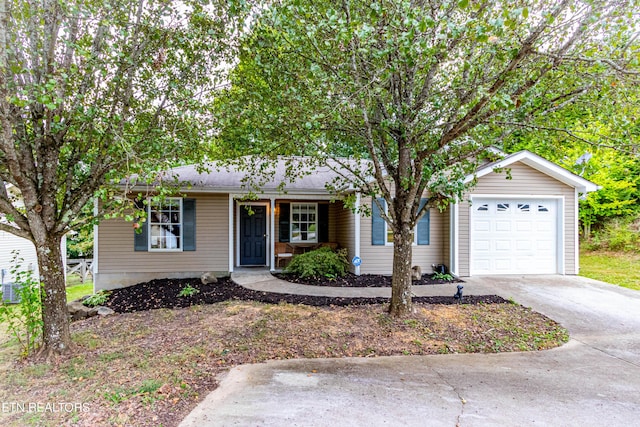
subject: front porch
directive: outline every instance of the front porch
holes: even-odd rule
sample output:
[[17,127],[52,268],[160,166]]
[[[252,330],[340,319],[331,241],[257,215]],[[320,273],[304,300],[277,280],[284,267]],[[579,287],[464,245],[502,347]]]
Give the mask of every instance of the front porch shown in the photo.
[[[361,220],[360,215],[345,208],[344,203],[340,201],[333,201],[327,196],[293,196],[285,198],[275,196],[251,201],[244,200],[242,196],[229,195],[229,273],[247,268],[262,267],[274,272],[284,267],[292,256],[323,246],[347,248],[350,259],[359,255],[360,244],[359,225]],[[351,271],[359,275],[359,268],[353,267]],[[284,251],[292,255],[281,255]]]

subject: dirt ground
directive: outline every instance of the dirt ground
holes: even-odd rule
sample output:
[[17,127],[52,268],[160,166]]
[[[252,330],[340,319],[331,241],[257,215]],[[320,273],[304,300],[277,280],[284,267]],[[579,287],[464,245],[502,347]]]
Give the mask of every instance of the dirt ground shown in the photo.
[[[466,304],[456,304],[452,297],[444,297],[440,300],[415,299],[416,313],[410,317],[399,319],[388,317],[385,302],[377,299],[353,301],[349,299],[327,300],[249,291],[225,280],[215,285],[203,286],[196,279],[156,281],[114,291],[108,305],[121,313],[72,323],[72,333],[76,348],[72,354],[51,362],[35,361],[14,361],[16,346],[4,341],[0,347],[0,402],[53,404],[63,402],[80,404],[80,410],[24,412],[19,407],[0,413],[0,425],[33,426],[176,426],[218,383],[218,375],[239,364],[261,362],[273,359],[345,357],[365,357],[476,352],[532,351],[555,347],[569,339],[566,330],[552,320],[529,309],[494,296],[467,299]],[[177,297],[178,293],[188,284],[199,291],[190,297]]]

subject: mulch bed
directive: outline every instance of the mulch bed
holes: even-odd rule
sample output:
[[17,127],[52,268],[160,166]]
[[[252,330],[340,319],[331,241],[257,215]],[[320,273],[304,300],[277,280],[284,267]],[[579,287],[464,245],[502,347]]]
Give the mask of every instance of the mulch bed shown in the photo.
[[[317,286],[346,287],[391,287],[391,276],[386,275],[364,274],[359,276],[352,273],[347,273],[344,277],[332,278],[321,277],[317,278],[301,278],[297,275],[289,273],[274,273],[273,275],[278,278],[287,281],[295,283]],[[434,275],[423,274],[420,280],[413,280],[413,285],[434,285],[456,283],[464,283],[459,279],[445,280],[434,278]]]
[[[155,280],[111,291],[110,297],[105,305],[120,313],[140,311],[163,308],[187,307],[194,305],[209,304],[231,300],[247,300],[275,304],[286,302],[292,304],[303,304],[313,306],[341,306],[371,304],[383,304],[388,302],[389,298],[347,298],[284,294],[256,291],[239,286],[228,278],[219,279],[218,283],[206,285],[202,284],[199,278],[190,279],[167,279]],[[508,303],[505,299],[495,295],[474,296],[464,296],[462,304],[473,304]],[[418,303],[439,304],[457,304],[459,300],[455,299],[451,296],[423,297],[414,297],[413,301]],[[188,285],[199,290],[195,295],[182,297],[178,296],[179,292]]]

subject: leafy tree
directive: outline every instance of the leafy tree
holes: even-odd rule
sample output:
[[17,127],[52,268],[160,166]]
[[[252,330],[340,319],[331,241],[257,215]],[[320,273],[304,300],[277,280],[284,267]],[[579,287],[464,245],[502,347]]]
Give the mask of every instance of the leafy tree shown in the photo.
[[580,209],[579,216],[583,230],[583,237],[587,239],[591,236],[591,229],[594,224],[602,225],[605,221],[619,217],[636,216],[640,211],[640,160],[624,155],[610,149],[596,152],[592,158],[584,167],[584,176],[602,187],[599,191],[588,194],[585,199],[580,201]]
[[[614,75],[604,79],[597,85],[597,90],[572,102],[568,107],[547,112],[543,117],[529,117],[526,125],[494,136],[503,140],[503,148],[508,152],[527,149],[537,153],[594,182],[602,187],[599,191],[591,193],[581,200],[579,213],[584,238],[590,238],[592,227],[602,228],[607,221],[621,217],[636,217],[640,210],[640,157],[638,151],[640,136],[640,88],[637,84],[640,76],[631,72],[631,77],[621,81]],[[637,51],[640,45],[636,43],[632,48]],[[593,68],[588,66],[583,71]]]
[[[197,158],[209,121],[205,107],[211,100],[211,93],[220,83],[221,65],[229,61],[225,54],[233,44],[241,24],[241,2],[186,0],[182,1],[142,0],[0,0],[0,180],[8,185],[0,185],[0,212],[7,221],[0,222],[0,229],[31,240],[36,247],[43,290],[44,351],[46,355],[65,352],[71,346],[60,245],[62,235],[94,219],[81,213],[93,209],[91,201],[95,196],[103,199],[97,218],[126,204],[126,198],[119,197],[115,185],[123,175],[138,174],[150,175],[185,158]],[[18,190],[18,197],[12,197],[6,189],[9,185]]]
[[[428,208],[445,208],[451,201],[460,200],[473,183],[465,184],[463,177],[474,171],[480,161],[490,156],[487,148],[497,141],[491,137],[511,129],[542,126],[539,122],[528,122],[529,117],[542,118],[546,112],[564,107],[593,92],[614,75],[620,82],[637,74],[638,59],[631,48],[639,9],[636,1],[451,1],[430,0],[316,1],[281,0],[266,8],[254,22],[251,35],[247,39],[227,97],[220,107],[228,114],[220,123],[220,140],[231,145],[235,153],[282,154],[308,155],[312,161],[324,162],[329,157],[348,170],[342,182],[331,183],[336,191],[352,184],[368,196],[382,196],[390,208],[384,218],[393,233],[394,247],[391,313],[398,316],[411,311],[411,269],[413,230],[418,220]],[[428,204],[421,206],[422,195],[428,194]]]
[[67,236],[67,256],[70,258],[93,258],[93,229],[88,227],[82,227],[78,231]]

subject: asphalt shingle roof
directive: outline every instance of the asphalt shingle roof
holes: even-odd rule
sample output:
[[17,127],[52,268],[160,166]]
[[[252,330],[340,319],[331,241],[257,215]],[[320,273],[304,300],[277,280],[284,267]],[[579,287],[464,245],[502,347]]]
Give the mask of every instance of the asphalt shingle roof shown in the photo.
[[[334,160],[329,161],[322,165],[313,163],[313,159],[305,158],[279,158],[275,160],[258,159],[245,157],[231,163],[213,162],[201,165],[191,165],[174,168],[166,173],[164,179],[175,179],[183,186],[199,190],[209,190],[213,192],[223,192],[257,190],[264,192],[315,193],[327,194],[327,185],[344,176],[348,177],[353,175],[346,168]],[[367,163],[363,161],[361,166],[365,169]],[[349,165],[357,164],[350,160]]]

